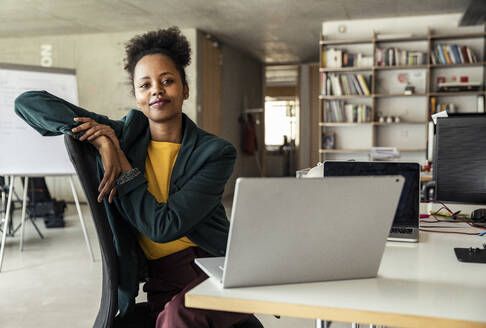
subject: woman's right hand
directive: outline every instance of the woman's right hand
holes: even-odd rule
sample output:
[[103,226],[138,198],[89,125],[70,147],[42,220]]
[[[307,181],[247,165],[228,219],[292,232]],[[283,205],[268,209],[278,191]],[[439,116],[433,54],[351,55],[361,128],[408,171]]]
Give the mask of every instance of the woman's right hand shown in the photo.
[[92,119],[88,117],[77,117],[73,120],[80,123],[80,125],[72,129],[72,132],[78,133],[80,132],[84,132],[82,136],[78,139],[81,141],[87,140],[93,144],[97,147],[98,139],[101,136],[105,136],[109,138],[118,150],[120,148],[119,141],[114,131],[111,127],[107,125],[101,124]]
[[104,169],[104,175],[102,180],[98,188],[99,194],[97,200],[100,204],[104,197],[108,194],[108,202],[111,203],[116,192],[116,179],[122,172],[122,166],[120,162],[119,155],[117,148],[109,138],[105,136],[99,136],[97,139],[99,145],[97,148],[101,156],[102,161]]

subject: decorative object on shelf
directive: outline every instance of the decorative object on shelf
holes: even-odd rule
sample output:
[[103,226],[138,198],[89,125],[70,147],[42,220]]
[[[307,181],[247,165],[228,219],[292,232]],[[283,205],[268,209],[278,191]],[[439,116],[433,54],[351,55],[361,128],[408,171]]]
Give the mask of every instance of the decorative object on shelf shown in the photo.
[[450,113],[454,113],[457,112],[457,105],[453,103],[450,103],[446,104],[437,104],[434,113],[445,111],[450,114]]
[[359,53],[357,56],[356,65],[358,67],[372,67],[373,65],[373,58],[371,55],[369,56]]
[[408,83],[404,90],[404,94],[406,95],[410,95],[414,94],[415,90],[415,87],[413,85],[409,84]]
[[446,77],[442,76],[437,76],[436,80],[437,84],[444,83],[446,82]]
[[408,73],[399,73],[397,76],[397,78],[400,83],[404,83],[404,84],[408,83]]
[[332,48],[322,52],[324,53],[322,55],[323,60],[325,59],[324,67],[333,68],[341,68],[342,66],[342,51],[343,50],[339,49]]
[[323,135],[322,136],[322,148],[325,149],[334,149],[335,147],[335,133],[327,133]]
[[450,82],[446,82],[438,83],[437,87],[437,91],[440,92],[460,92],[475,91],[479,91],[481,88],[481,82],[477,81],[465,82],[461,82],[454,81]]
[[395,116],[393,121],[395,122],[393,123],[400,123],[401,121],[401,120],[400,116]]

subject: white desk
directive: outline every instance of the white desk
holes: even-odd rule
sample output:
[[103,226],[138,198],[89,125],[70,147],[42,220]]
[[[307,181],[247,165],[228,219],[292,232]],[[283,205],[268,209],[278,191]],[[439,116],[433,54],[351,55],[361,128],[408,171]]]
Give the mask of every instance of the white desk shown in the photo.
[[396,243],[388,242],[377,278],[342,281],[243,288],[221,289],[210,278],[197,286],[186,294],[185,302],[188,307],[296,317],[403,327],[486,327],[486,264],[462,263],[456,260],[453,247],[482,247],[482,243],[486,242],[486,237],[429,233],[421,232],[419,244]]

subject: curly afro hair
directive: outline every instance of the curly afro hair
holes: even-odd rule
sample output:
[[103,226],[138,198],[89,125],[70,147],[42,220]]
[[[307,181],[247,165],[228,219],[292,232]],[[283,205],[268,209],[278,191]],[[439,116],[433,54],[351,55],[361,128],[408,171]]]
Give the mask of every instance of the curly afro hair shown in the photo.
[[133,85],[134,72],[137,62],[144,56],[152,54],[162,54],[167,56],[172,59],[182,79],[183,85],[188,85],[184,68],[191,62],[191,51],[189,43],[184,35],[182,35],[178,27],[174,26],[172,27],[148,32],[142,35],[138,35],[134,37],[125,44],[126,56],[124,69],[128,72]]

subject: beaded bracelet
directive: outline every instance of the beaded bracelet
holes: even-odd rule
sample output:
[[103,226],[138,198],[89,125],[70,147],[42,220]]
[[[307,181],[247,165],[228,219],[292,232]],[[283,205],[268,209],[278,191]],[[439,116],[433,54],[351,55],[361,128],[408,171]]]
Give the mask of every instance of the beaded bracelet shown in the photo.
[[138,168],[134,168],[130,170],[119,175],[116,179],[116,184],[119,186],[128,182],[132,180],[136,177],[141,173],[139,169]]

